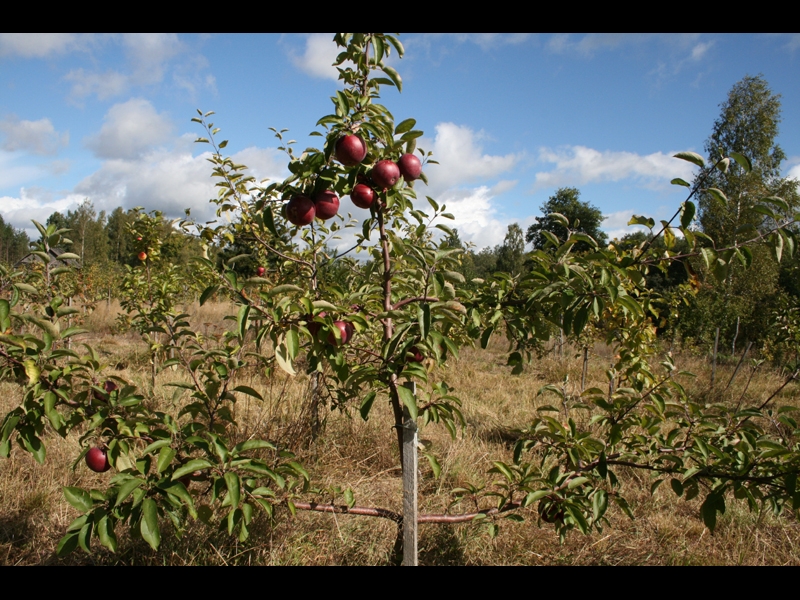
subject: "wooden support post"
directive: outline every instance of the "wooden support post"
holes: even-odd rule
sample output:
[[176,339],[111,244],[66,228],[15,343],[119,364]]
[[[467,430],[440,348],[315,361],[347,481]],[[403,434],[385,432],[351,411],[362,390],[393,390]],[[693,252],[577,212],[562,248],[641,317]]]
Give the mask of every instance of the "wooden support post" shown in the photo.
[[584,347],[583,358],[583,363],[581,383],[581,394],[584,392],[588,367],[588,346]]
[[[418,566],[418,533],[417,529],[418,503],[418,435],[416,423],[410,416],[408,409],[404,406],[403,413],[403,541],[403,566]],[[414,393],[416,392],[416,386],[413,381],[402,384]]]
[[711,382],[711,386],[713,389],[715,379],[717,359],[718,346],[719,336],[719,327],[717,327],[716,330],[714,346],[713,353],[712,365]]
[[747,355],[753,343],[753,341],[749,342],[747,347],[736,367],[725,389],[727,390],[729,388],[739,371],[741,366],[746,358]]

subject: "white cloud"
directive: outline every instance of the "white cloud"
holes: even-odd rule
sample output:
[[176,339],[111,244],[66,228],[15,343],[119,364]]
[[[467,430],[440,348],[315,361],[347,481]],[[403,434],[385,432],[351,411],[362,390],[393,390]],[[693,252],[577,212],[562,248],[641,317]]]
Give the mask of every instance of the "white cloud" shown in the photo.
[[[204,82],[213,88],[214,83],[213,76],[203,75],[200,71],[208,68],[208,61],[200,54],[188,54],[188,47],[174,34],[145,33],[117,35],[107,38],[122,46],[126,57],[126,66],[118,70],[109,69],[103,73],[76,68],[67,73],[64,79],[72,84],[70,95],[73,102],[77,102],[90,95],[96,95],[100,99],[107,99],[121,94],[135,86],[146,86],[161,83],[170,67],[174,70],[173,79],[176,85],[193,91]],[[175,61],[177,56],[188,55],[184,61]]]
[[39,238],[39,233],[32,224],[32,219],[44,224],[51,214],[58,211],[63,214],[69,210],[74,208],[85,198],[76,194],[71,194],[53,201],[48,193],[43,193],[44,198],[38,194],[36,189],[21,188],[20,197],[0,196],[0,212],[5,222],[16,228],[25,230],[29,237],[34,240]]
[[530,34],[519,33],[513,34],[482,33],[476,34],[462,34],[458,35],[459,41],[470,41],[478,45],[485,51],[497,47],[505,45],[516,45],[524,42],[529,38]]
[[24,58],[41,58],[53,54],[63,53],[84,48],[87,44],[88,38],[77,34],[61,33],[0,33],[0,56],[20,56]]
[[429,180],[430,188],[426,193],[435,197],[450,188],[493,178],[511,169],[519,160],[519,155],[492,156],[484,153],[480,141],[486,136],[481,132],[475,132],[469,128],[451,123],[441,123],[436,126],[436,134],[433,144],[433,158],[440,164],[425,166],[425,173]]
[[791,166],[785,176],[789,178],[795,179],[800,181],[800,157],[790,157],[786,162]]
[[86,139],[86,145],[101,159],[134,159],[154,146],[167,141],[171,138],[174,127],[168,117],[163,114],[158,114],[150,102],[139,97],[123,103],[112,106],[107,113],[101,131]]
[[643,156],[635,153],[615,151],[600,151],[582,146],[567,146],[555,150],[547,148],[540,149],[539,161],[555,164],[555,168],[550,171],[537,173],[535,189],[627,179],[635,179],[647,187],[660,187],[666,185],[672,178],[680,177],[689,181],[693,175],[693,170],[689,163],[675,159],[671,154],[658,152]]
[[290,50],[290,58],[293,64],[308,74],[314,77],[336,80],[338,79],[338,71],[332,65],[341,50],[333,41],[333,34],[324,34],[319,33],[306,36],[305,47],[302,56]]
[[163,79],[167,62],[185,49],[176,34],[144,33],[124,34],[123,43],[133,71],[131,78],[135,84],[144,85],[156,83]]
[[0,122],[0,131],[6,135],[2,146],[5,150],[12,151],[20,150],[42,155],[52,155],[57,153],[60,148],[66,146],[69,140],[68,132],[58,133],[49,119],[45,118],[36,121],[20,120],[15,116],[11,116]]
[[108,70],[104,73],[87,72],[82,68],[70,70],[63,78],[72,84],[70,95],[76,100],[94,94],[102,100],[122,94],[129,86],[129,77],[114,70]]
[[[191,208],[193,218],[202,221],[214,219],[216,207],[208,201],[217,196],[216,182],[211,176],[212,167],[207,159],[212,155],[207,152],[195,157],[191,153],[194,136],[188,134],[179,139],[174,149],[155,149],[133,160],[116,159],[105,161],[100,169],[79,183],[74,191],[92,200],[98,210],[104,209],[108,211],[118,206],[128,209],[137,206],[161,210],[166,216],[175,218],[183,216],[185,208]],[[233,161],[251,167],[251,173],[257,180],[265,178],[279,179],[285,176],[282,155],[275,149],[248,148],[231,156]]]
[[700,60],[706,53],[715,43],[711,40],[710,42],[700,43],[694,46],[691,52],[691,58],[694,60]]
[[502,243],[506,233],[508,224],[497,217],[497,211],[493,203],[493,196],[489,188],[485,186],[481,186],[476,189],[464,191],[452,190],[438,197],[438,203],[446,205],[447,210],[455,217],[455,221],[442,221],[442,223],[458,229],[460,239],[465,242],[473,242],[477,249]]
[[590,34],[582,36],[576,41],[576,35],[557,34],[551,37],[546,44],[547,49],[556,54],[573,53],[588,57],[593,56],[596,51],[613,49],[625,44],[642,43],[648,36],[628,34]]

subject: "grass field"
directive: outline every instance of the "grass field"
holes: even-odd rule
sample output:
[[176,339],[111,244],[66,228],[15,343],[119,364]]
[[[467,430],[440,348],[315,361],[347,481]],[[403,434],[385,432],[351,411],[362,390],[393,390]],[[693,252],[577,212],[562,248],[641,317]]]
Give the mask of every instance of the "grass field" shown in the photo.
[[[79,550],[62,560],[55,556],[56,545],[77,512],[63,499],[62,486],[91,486],[109,475],[91,473],[81,462],[73,471],[71,463],[79,452],[77,434],[63,440],[54,434],[48,438],[48,459],[43,467],[16,447],[10,459],[0,461],[0,565],[72,564],[132,564],[389,565],[397,528],[390,520],[299,511],[294,518],[282,507],[274,524],[260,514],[246,544],[198,521],[181,540],[166,532],[159,552],[153,552],[146,543],[118,531],[120,546],[116,555],[95,544],[91,556]],[[646,472],[621,471],[621,482],[636,519],[631,520],[615,508],[609,508],[610,527],[586,537],[575,530],[561,545],[551,525],[537,526],[536,510],[520,511],[526,522],[499,521],[499,535],[492,539],[480,524],[420,526],[420,565],[649,564],[800,564],[800,527],[794,517],[749,513],[746,504],[729,499],[728,508],[712,536],[699,517],[700,497],[688,502],[677,498],[666,485],[650,494],[652,480]],[[506,364],[505,341],[497,336],[487,350],[465,349],[459,359],[450,361],[446,378],[463,402],[468,428],[453,441],[444,428],[431,425],[421,429],[421,441],[438,456],[443,471],[437,480],[425,459],[421,459],[420,512],[445,512],[452,501],[450,490],[466,483],[488,484],[492,460],[509,460],[517,430],[528,424],[537,406],[555,400],[536,395],[541,386],[566,380],[569,393],[579,394],[582,363],[576,352],[566,351],[562,360],[551,354],[530,364],[520,376],[512,376]],[[328,413],[323,435],[312,445],[305,411],[308,379],[304,374],[291,378],[279,372],[269,380],[253,371],[240,383],[257,389],[266,400],[243,399],[235,406],[242,439],[254,433],[294,449],[320,489],[352,488],[357,504],[402,511],[400,471],[389,405],[376,405],[366,423],[357,414]],[[87,318],[88,340],[115,374],[137,384],[160,409],[178,412],[166,383],[180,374],[167,370],[158,375],[156,390],[150,391],[150,369],[146,348],[135,333],[117,333],[112,325],[118,307],[101,305]],[[763,364],[743,391],[752,371],[746,364],[730,387],[723,391],[737,363],[718,364],[715,390],[709,389],[710,365],[706,357],[680,351],[675,359],[678,367],[698,375],[684,384],[715,401],[753,403],[768,396],[783,380],[780,374]],[[206,336],[221,335],[226,306],[208,305],[191,309],[196,331]],[[587,386],[608,386],[604,373],[612,357],[607,348],[597,345],[590,354]],[[16,386],[0,382],[0,413],[5,414],[20,401]],[[800,404],[798,386],[793,382],[775,399],[779,404]],[[343,502],[325,492],[307,500]],[[202,484],[192,483],[192,493],[202,497]],[[453,506],[452,512],[472,510],[474,506]]]

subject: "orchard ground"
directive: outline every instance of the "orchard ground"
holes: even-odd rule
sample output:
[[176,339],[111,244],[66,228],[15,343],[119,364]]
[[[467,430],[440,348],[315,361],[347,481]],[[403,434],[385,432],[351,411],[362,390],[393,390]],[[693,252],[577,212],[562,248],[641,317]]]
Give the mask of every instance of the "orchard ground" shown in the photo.
[[[218,564],[389,565],[397,528],[391,520],[300,511],[294,518],[282,507],[274,527],[260,514],[245,544],[197,520],[180,540],[170,530],[156,553],[143,540],[121,535],[118,553],[113,555],[96,543],[90,556],[79,550],[60,560],[55,554],[56,544],[78,512],[65,501],[62,486],[100,487],[113,473],[93,474],[81,460],[73,471],[71,463],[79,453],[77,433],[63,439],[51,434],[47,439],[48,461],[39,466],[29,454],[15,449],[0,471],[0,565],[84,564],[191,565]],[[698,514],[703,494],[691,501],[679,500],[666,484],[650,493],[653,480],[646,471],[621,471],[621,483],[636,519],[631,520],[616,508],[608,511],[611,526],[587,536],[572,530],[561,546],[551,524],[538,527],[536,507],[517,512],[526,518],[524,524],[498,518],[499,535],[492,539],[481,524],[420,526],[420,565],[657,564],[734,564],[767,565],[800,564],[800,524],[792,517],[750,513],[745,503],[731,501],[712,535]],[[490,460],[510,460],[517,431],[533,419],[536,407],[547,403],[560,408],[560,400],[551,395],[536,396],[543,384],[566,380],[568,394],[579,394],[582,360],[578,349],[566,347],[563,360],[553,351],[526,367],[522,375],[511,376],[505,339],[495,335],[486,351],[467,348],[447,369],[448,380],[463,399],[468,428],[453,441],[444,429],[434,425],[421,429],[421,442],[439,457],[443,473],[436,480],[426,460],[421,458],[420,512],[445,512],[452,501],[451,489],[468,484],[491,486]],[[373,411],[367,423],[356,414],[329,413],[323,435],[310,447],[306,407],[308,377],[290,377],[278,370],[270,379],[250,370],[239,383],[258,389],[266,402],[244,397],[234,407],[242,439],[258,435],[293,448],[320,487],[352,488],[357,505],[401,510],[401,480],[389,410]],[[785,377],[763,363],[744,392],[751,371],[748,358],[730,388],[722,393],[738,361],[721,359],[716,372],[716,392],[710,391],[711,364],[703,352],[675,351],[677,368],[697,374],[683,384],[710,402],[736,403],[744,393],[744,405],[762,400],[780,386]],[[102,302],[86,319],[87,339],[113,373],[149,390],[148,349],[135,332],[120,334],[113,329],[119,306]],[[223,316],[231,313],[231,306],[209,303],[188,308],[200,334],[209,338],[223,335]],[[586,387],[609,385],[604,372],[613,358],[606,346],[598,345],[591,349]],[[159,374],[153,398],[159,410],[177,412],[168,383],[176,376],[169,369]],[[17,387],[0,382],[0,411],[7,412],[20,402]],[[800,392],[793,382],[776,397],[778,405],[800,405]],[[316,500],[344,504],[343,496],[322,495]],[[192,491],[202,505],[204,486],[194,481]],[[472,510],[474,506],[465,501],[452,512]],[[572,418],[589,420],[583,413],[573,411]]]

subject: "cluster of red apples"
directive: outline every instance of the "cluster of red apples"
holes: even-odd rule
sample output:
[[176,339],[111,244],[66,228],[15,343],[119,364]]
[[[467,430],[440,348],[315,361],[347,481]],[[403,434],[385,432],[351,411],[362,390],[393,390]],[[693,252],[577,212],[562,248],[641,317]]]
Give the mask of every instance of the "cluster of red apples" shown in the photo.
[[[419,158],[412,154],[403,154],[397,163],[390,160],[381,160],[374,165],[370,174],[374,187],[363,183],[356,184],[351,193],[351,199],[354,205],[363,209],[369,209],[375,200],[376,194],[375,188],[385,190],[394,186],[401,176],[407,181],[413,181],[420,177],[422,166]],[[336,194],[328,189],[316,195],[313,199],[303,195],[294,196],[285,206],[286,216],[291,223],[298,226],[308,225],[317,217],[323,220],[330,219],[338,213],[340,201]],[[346,134],[338,140],[335,147],[335,155],[338,161],[346,166],[357,166],[367,157],[367,145],[358,134]]]

